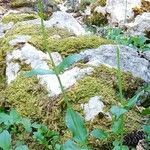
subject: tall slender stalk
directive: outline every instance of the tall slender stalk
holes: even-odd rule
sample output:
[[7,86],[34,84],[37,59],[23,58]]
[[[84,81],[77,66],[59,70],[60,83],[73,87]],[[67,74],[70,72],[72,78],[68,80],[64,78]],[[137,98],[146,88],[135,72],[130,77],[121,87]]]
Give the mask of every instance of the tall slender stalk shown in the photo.
[[[122,76],[120,62],[121,58],[120,57],[120,48],[117,44],[117,71],[118,83],[119,91],[119,95],[120,99],[119,97],[122,107],[124,104],[124,100],[122,88]],[[120,128],[121,132],[121,140],[120,138],[121,144],[121,148],[122,150],[123,142],[123,137],[124,123],[124,113],[121,117],[121,122],[122,122],[121,126],[121,130]]]
[[44,23],[44,18],[43,20],[44,16],[44,9],[43,5],[42,0],[38,0],[39,16],[40,14],[41,22],[42,35],[43,41],[43,46],[44,50],[46,50],[48,52],[50,59],[51,60],[53,69],[58,80],[62,94],[63,94],[64,100],[68,108],[69,107],[70,109],[69,101],[68,103],[68,98],[65,91],[62,83],[60,78],[58,70],[54,62],[53,58],[51,54],[51,52],[48,47],[48,43],[47,39],[48,35],[47,35]]

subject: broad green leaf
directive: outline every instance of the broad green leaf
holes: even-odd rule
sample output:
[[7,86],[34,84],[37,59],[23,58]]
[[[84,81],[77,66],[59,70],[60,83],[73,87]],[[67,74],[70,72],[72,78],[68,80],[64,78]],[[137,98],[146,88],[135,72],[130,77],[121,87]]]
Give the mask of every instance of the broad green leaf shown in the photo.
[[140,113],[143,115],[150,115],[150,108],[147,108],[145,109]]
[[150,125],[145,125],[143,126],[144,132],[146,132],[148,134],[150,134]]
[[0,134],[0,148],[2,148],[4,150],[10,150],[11,146],[11,136],[7,130],[5,130],[1,133]]
[[15,123],[16,123],[20,121],[21,120],[21,116],[19,115],[15,109],[12,109],[10,112],[10,116],[12,119],[14,124]]
[[72,65],[80,60],[81,60],[81,55],[77,54],[73,54],[69,56],[63,59],[63,60],[57,67],[59,73],[63,72],[64,70],[68,68]]
[[112,149],[115,150],[129,150],[129,148],[128,147],[123,145],[121,148],[120,144],[121,146],[121,141],[119,141],[115,140],[113,143],[114,148]]
[[86,127],[85,127],[83,118],[76,112],[70,108],[68,108],[67,111],[65,118],[65,121],[67,126],[70,130],[72,132],[73,138],[76,142],[83,143],[85,143],[87,139],[87,132]]
[[26,118],[23,118],[20,123],[22,124],[27,132],[31,132],[32,130],[31,126],[32,127],[30,120],[31,119]]
[[116,116],[116,120],[117,119],[122,115],[127,112],[127,110],[119,106],[112,106],[110,110],[111,113]]
[[21,145],[19,146],[18,146],[14,149],[17,150],[29,150],[27,146],[25,145]]
[[92,136],[98,139],[102,140],[107,138],[108,136],[108,134],[102,130],[100,129],[94,129],[91,133]]
[[0,124],[3,123],[8,127],[13,124],[13,120],[10,116],[10,115],[4,113],[0,113]]
[[115,120],[112,126],[112,132],[116,134],[118,134],[122,132],[121,128],[122,130],[122,127],[123,121],[121,116],[118,120]]
[[23,75],[27,77],[31,77],[37,75],[44,75],[53,74],[55,73],[51,70],[39,69],[33,69],[33,70],[25,72]]
[[127,105],[125,106],[129,109],[132,108],[137,102],[138,101],[140,96],[142,95],[143,91],[144,90],[141,91],[129,100],[128,101]]
[[63,146],[63,150],[81,150],[73,141],[70,140],[66,141],[66,142]]

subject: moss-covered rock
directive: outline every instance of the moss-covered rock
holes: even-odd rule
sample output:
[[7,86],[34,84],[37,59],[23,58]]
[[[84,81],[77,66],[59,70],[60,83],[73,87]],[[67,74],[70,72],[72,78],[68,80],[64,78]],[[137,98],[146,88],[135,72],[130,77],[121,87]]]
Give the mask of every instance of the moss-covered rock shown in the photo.
[[37,19],[38,17],[38,15],[32,13],[28,14],[30,13],[9,13],[11,14],[6,15],[2,18],[2,22],[5,23],[14,22],[15,23],[23,21]]
[[[40,86],[36,78],[28,78],[18,77],[15,81],[8,86],[3,92],[3,94],[7,102],[12,106],[16,108],[19,113],[32,119],[36,121],[39,121],[47,125],[50,129],[58,131],[60,133],[63,142],[71,136],[64,122],[64,117],[66,108],[66,104],[65,104],[61,95],[57,98],[50,98],[48,97],[44,87]],[[83,110],[81,104],[87,103],[91,97],[96,96],[100,96],[105,105],[105,111],[109,109],[112,105],[119,104],[119,99],[117,93],[118,91],[115,86],[116,84],[116,70],[108,68],[104,66],[99,66],[101,67],[96,68],[92,76],[88,76],[81,80],[76,83],[67,93],[70,103],[76,111],[80,112],[83,116]],[[139,115],[134,109],[128,112],[125,118],[125,133],[139,128],[141,119]],[[111,120],[104,116],[99,115],[92,121],[86,122],[86,126],[90,132],[93,128],[100,128],[108,131],[111,126]],[[132,91],[132,95],[139,86],[142,85],[143,81],[132,77],[131,74],[123,73],[124,82],[128,90]],[[114,138],[112,134],[112,137],[106,141],[102,142],[98,142],[92,139],[89,141],[94,148],[94,149],[98,149],[98,148],[111,143]],[[130,97],[131,95],[126,96]]]
[[84,22],[88,25],[94,25],[99,26],[106,25],[108,22],[106,15],[105,15],[101,13],[93,12],[91,15],[84,18]]
[[[104,39],[100,37],[96,36],[81,36],[77,37],[70,37],[62,39],[54,40],[56,39],[49,38],[48,41],[48,48],[52,51],[57,51],[63,55],[68,55],[72,53],[76,53],[81,51],[82,50],[90,48],[95,48],[99,46],[104,44],[108,44],[112,43],[112,41]],[[42,40],[40,37],[39,40],[36,36],[36,38],[32,38],[31,43],[36,47],[44,50],[42,46]]]
[[11,0],[10,2],[10,6],[14,8],[22,7],[29,6],[31,7],[35,4],[36,0]]

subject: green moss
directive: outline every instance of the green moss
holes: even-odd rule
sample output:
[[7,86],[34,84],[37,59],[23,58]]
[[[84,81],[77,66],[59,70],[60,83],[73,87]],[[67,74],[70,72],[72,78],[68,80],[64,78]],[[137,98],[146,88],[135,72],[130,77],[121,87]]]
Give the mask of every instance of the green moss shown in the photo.
[[107,17],[101,13],[94,12],[90,15],[92,16],[88,16],[84,18],[84,22],[88,25],[94,25],[99,26],[106,25],[108,22]]
[[11,13],[7,15],[6,15],[2,18],[2,22],[5,23],[14,22],[15,23],[23,21],[37,19],[38,17],[38,15],[29,13],[20,13],[22,14],[18,13],[20,14],[17,13],[13,14],[15,13]]
[[[58,131],[60,133],[63,142],[71,136],[64,122],[64,118],[65,114],[66,106],[61,95],[57,98],[48,98],[46,90],[42,86],[38,85],[38,82],[36,78],[26,78],[18,77],[11,85],[4,90],[3,94],[5,98],[10,105],[16,108],[19,113],[32,119],[36,121],[39,121],[46,124],[50,129]],[[88,76],[83,79],[79,81],[67,92],[70,102],[75,110],[79,112],[83,115],[83,111],[80,105],[88,102],[91,97],[96,96],[100,96],[106,107],[105,110],[108,110],[111,106],[116,104],[120,104],[118,99],[117,90],[114,85],[116,80],[115,76],[116,70],[108,68],[104,66],[99,66],[101,67],[96,68],[92,76]],[[126,120],[125,124],[126,128],[125,129],[125,133],[139,128],[141,119],[139,115],[135,110],[131,110],[126,116],[125,120]],[[93,128],[99,128],[104,129],[108,131],[111,126],[111,120],[104,116],[99,115],[91,122],[86,122],[86,126],[90,132]],[[133,90],[132,93],[136,92],[134,87],[133,89],[131,85],[133,83],[137,88],[141,85],[143,81],[141,81],[137,78],[133,78],[130,74],[124,73],[123,75],[124,81],[129,81],[133,81],[127,85],[128,90]],[[113,136],[106,141],[102,141],[98,142],[90,138],[90,142],[94,148],[97,147],[103,147],[105,144],[108,149],[108,144],[111,143],[114,138]]]
[[[56,39],[49,38],[48,41],[48,48],[52,51],[57,51],[63,55],[69,55],[71,53],[76,53],[81,51],[82,50],[90,48],[95,48],[99,47],[99,46],[104,44],[108,44],[112,43],[112,41],[102,38],[98,36],[92,35],[88,36],[84,36],[74,37],[70,37],[62,39],[54,40]],[[32,38],[30,42],[36,47],[42,50],[44,50],[42,46],[42,39],[40,36],[39,40],[36,36],[35,38]]]
[[10,6],[14,8],[23,7],[28,6],[32,6],[36,3],[29,0],[11,0],[10,2]]

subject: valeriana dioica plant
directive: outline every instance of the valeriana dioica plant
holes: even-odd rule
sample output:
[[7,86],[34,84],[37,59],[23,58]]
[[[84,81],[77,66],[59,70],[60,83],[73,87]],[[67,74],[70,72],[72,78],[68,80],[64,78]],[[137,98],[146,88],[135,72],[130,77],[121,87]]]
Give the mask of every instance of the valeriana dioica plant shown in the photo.
[[85,127],[83,118],[76,112],[74,111],[68,101],[68,98],[65,91],[60,78],[60,74],[64,72],[65,69],[69,67],[73,64],[81,59],[81,56],[77,54],[71,55],[63,59],[63,60],[57,67],[55,64],[52,56],[50,51],[47,46],[48,44],[47,39],[48,36],[45,30],[44,21],[44,13],[43,4],[41,0],[38,0],[38,3],[39,15],[41,19],[41,26],[43,38],[43,48],[48,52],[52,65],[52,69],[46,70],[44,70],[41,68],[34,70],[31,71],[26,73],[26,76],[40,75],[51,74],[55,74],[58,80],[60,87],[61,91],[63,95],[64,100],[67,107],[67,109],[65,119],[66,124],[72,133],[72,139],[68,140],[65,144],[61,145],[56,145],[55,149],[69,150],[74,149],[84,149],[84,150],[88,149],[87,144],[87,139],[88,135],[87,131]]

